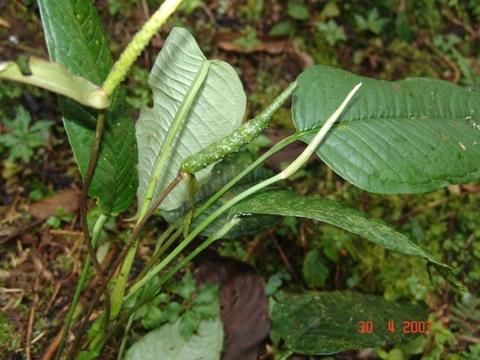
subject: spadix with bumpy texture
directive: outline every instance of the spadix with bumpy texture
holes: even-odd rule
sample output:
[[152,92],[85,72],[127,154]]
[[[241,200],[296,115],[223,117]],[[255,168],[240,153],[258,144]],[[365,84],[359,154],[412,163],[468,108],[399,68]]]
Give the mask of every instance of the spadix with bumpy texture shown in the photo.
[[337,94],[345,93],[356,83],[363,82],[362,95],[353,101],[316,152],[325,163],[346,180],[367,191],[381,193],[417,193],[426,192],[452,184],[463,183],[480,179],[480,92],[469,88],[463,88],[444,81],[423,78],[409,79],[393,82],[376,80],[355,75],[339,69],[319,65],[310,68],[300,75],[293,100],[293,113],[295,125],[303,140],[308,143],[337,105]]
[[[154,107],[142,110],[136,126],[136,133],[139,151],[139,187],[137,193],[140,209],[145,199],[145,194],[168,131],[181,105],[196,79],[199,72],[207,61],[191,34],[186,29],[174,28],[171,32],[153,67],[148,81],[153,91]],[[161,173],[153,195],[153,201],[176,175],[183,160],[190,155],[199,151],[229,134],[240,125],[245,112],[246,98],[240,79],[233,68],[223,61],[211,60],[207,75],[204,79],[202,86],[188,110],[186,120],[175,141],[172,155],[165,170]],[[165,200],[160,207],[165,210],[172,210],[178,208],[186,198],[186,189],[181,183]],[[199,182],[205,181],[211,169],[211,166],[196,174]]]

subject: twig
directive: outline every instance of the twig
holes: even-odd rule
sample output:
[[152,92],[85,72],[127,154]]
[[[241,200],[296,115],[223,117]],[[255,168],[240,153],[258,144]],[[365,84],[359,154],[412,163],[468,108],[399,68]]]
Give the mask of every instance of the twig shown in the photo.
[[53,305],[54,302],[62,286],[62,283],[58,283],[55,287],[55,289],[45,308],[44,312],[47,313]]
[[45,221],[45,219],[40,219],[26,225],[19,229],[15,231],[11,234],[7,236],[2,239],[0,239],[0,245],[8,242],[23,234],[33,228],[39,225]]
[[80,231],[71,230],[57,229],[52,229],[48,232],[52,235],[68,236],[81,237],[83,236],[83,233]]
[[62,327],[58,332],[51,343],[50,344],[45,352],[42,357],[41,360],[51,360],[55,354],[59,346],[62,339],[62,336],[64,328],[62,325]]
[[459,68],[457,64],[449,58],[449,56],[444,53],[434,46],[427,41],[426,44],[437,56],[439,56],[442,61],[452,70],[453,74],[451,81],[457,84],[461,77],[461,73]]
[[9,22],[1,17],[0,18],[0,26],[5,28],[9,29],[11,25],[10,24]]
[[[33,328],[36,310],[38,303],[38,294],[35,293],[33,303],[31,307],[26,335],[25,344],[25,355],[27,360],[31,360],[31,347]],[[37,291],[38,285],[38,277],[34,287],[35,291]]]
[[461,340],[469,343],[480,344],[480,338],[478,337],[471,336],[467,335],[460,335],[457,337]]
[[[107,282],[101,267],[96,256],[96,254],[92,244],[88,227],[87,216],[87,212],[88,190],[92,182],[93,177],[98,157],[105,121],[105,112],[100,112],[97,118],[94,143],[93,142],[88,166],[82,188],[79,205],[80,209],[80,220],[85,242],[89,256],[99,277],[101,284],[106,286]],[[106,319],[109,319],[110,307],[110,300],[108,292],[105,295],[105,307]]]
[[276,238],[272,235],[271,236],[272,240],[274,245],[279,253],[282,260],[289,271],[290,273],[294,274],[294,272],[289,260],[281,247],[278,242]]
[[470,25],[465,23],[461,20],[456,17],[452,12],[446,9],[442,9],[442,14],[449,20],[454,24],[462,28],[474,39],[476,39],[480,37],[480,33],[479,31],[475,31]]

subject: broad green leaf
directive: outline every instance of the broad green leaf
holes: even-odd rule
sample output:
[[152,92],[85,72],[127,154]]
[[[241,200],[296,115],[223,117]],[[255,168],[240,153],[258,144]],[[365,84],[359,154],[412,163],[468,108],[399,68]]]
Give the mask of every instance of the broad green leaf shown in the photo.
[[[81,76],[97,85],[101,85],[113,64],[107,41],[93,3],[88,0],[66,0],[61,2],[53,0],[38,0],[48,49],[52,60],[62,64],[74,75]],[[137,155],[133,123],[129,115],[129,110],[126,106],[124,94],[119,90],[114,96],[111,107],[106,113],[106,121],[103,139],[93,179],[89,191],[90,196],[97,198],[102,211],[106,213],[118,213],[128,208],[134,198],[138,181],[136,171]],[[96,119],[97,113],[93,110],[82,106],[66,98],[60,98],[63,120],[67,135],[82,176],[85,176],[90,156],[91,145],[94,140]]]
[[290,191],[284,190],[275,190],[261,193],[248,198],[237,205],[232,209],[232,214],[257,214],[301,217],[325,222],[361,236],[370,241],[387,249],[407,255],[418,256],[424,258],[431,264],[456,287],[462,287],[454,279],[450,267],[438,261],[404,235],[396,231],[379,220],[370,219],[363,213],[334,201],[318,197],[302,197]]
[[303,140],[308,143],[321,125],[336,108],[341,100],[355,84],[362,82],[363,86],[354,100],[317,151],[319,157],[344,179],[365,190],[380,193],[416,193],[425,192],[449,185],[474,181],[480,177],[480,92],[469,88],[463,88],[444,81],[423,78],[409,79],[393,82],[376,80],[359,76],[327,66],[315,66],[308,69],[298,77],[298,85],[293,101],[293,114],[296,127]]
[[[395,303],[389,302],[380,297],[345,291],[335,291],[331,292],[308,292],[303,294],[288,296],[275,304],[272,310],[272,333],[275,338],[282,338],[285,342],[285,346],[292,351],[304,354],[330,354],[342,351],[378,346],[388,343],[396,345],[414,340],[418,334],[409,334],[403,333],[403,321],[412,321],[423,322],[422,329],[428,330],[427,312],[421,307],[416,305]],[[371,321],[373,327],[371,333],[359,333],[361,322]],[[392,326],[390,329],[395,331],[388,331],[389,320]]]
[[[191,34],[183,28],[174,28],[168,37],[154,65],[149,78],[149,84],[153,91],[154,107],[142,110],[136,126],[136,133],[139,146],[139,186],[137,194],[140,208],[144,200],[145,194],[153,172],[155,164],[169,128],[180,106],[203,64],[208,61],[199,48]],[[234,69],[225,62],[213,60],[210,64],[207,76],[188,113],[185,125],[174,145],[174,150],[166,170],[155,188],[154,199],[176,175],[183,160],[188,156],[199,151],[212,143],[230,134],[241,122],[245,111],[246,97],[240,80]],[[165,200],[160,207],[164,210],[172,210],[178,208],[186,198],[186,189],[181,183]],[[199,183],[204,183],[212,167],[210,167],[196,174]]]
[[180,334],[180,320],[172,324],[167,324],[158,329],[150,332],[134,344],[127,352],[125,358],[127,360],[145,360],[161,358],[167,360],[189,360],[193,359],[214,360],[220,359],[223,341],[223,329],[221,320],[218,318],[214,320],[202,321],[196,333],[187,340]]

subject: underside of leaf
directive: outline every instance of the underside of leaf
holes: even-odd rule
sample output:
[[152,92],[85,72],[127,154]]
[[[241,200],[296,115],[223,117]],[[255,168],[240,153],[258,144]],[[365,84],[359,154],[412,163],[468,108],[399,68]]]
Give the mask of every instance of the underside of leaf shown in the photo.
[[[207,60],[188,31],[181,28],[174,28],[170,34],[152,69],[149,80],[153,92],[154,106],[143,110],[136,126],[137,141],[139,145],[139,186],[137,194],[140,208],[144,202],[146,190],[151,180],[156,162],[169,129],[200,68]],[[188,156],[206,147],[215,141],[228,135],[241,123],[245,111],[246,99],[240,79],[233,68],[225,62],[212,60],[203,84],[188,112],[186,121],[177,138],[166,170],[161,174],[153,195],[153,200],[161,192],[176,175],[183,160]],[[178,208],[186,198],[186,191],[182,183],[163,202],[161,208],[165,210],[172,210]],[[198,181],[203,183],[212,168],[208,168],[196,174]]]

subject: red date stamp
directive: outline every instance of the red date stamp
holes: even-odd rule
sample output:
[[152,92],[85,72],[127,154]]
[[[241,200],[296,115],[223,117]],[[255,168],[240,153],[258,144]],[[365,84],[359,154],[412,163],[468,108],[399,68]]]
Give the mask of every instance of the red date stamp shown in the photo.
[[[398,331],[400,331],[404,334],[430,334],[432,331],[432,321],[418,321],[408,320],[404,321],[400,324],[396,324],[393,320],[388,320],[386,324],[379,324],[382,326],[386,326],[387,331],[393,334]],[[363,334],[371,334],[375,332],[377,325],[371,320],[367,320],[363,321],[358,321],[358,333]]]

